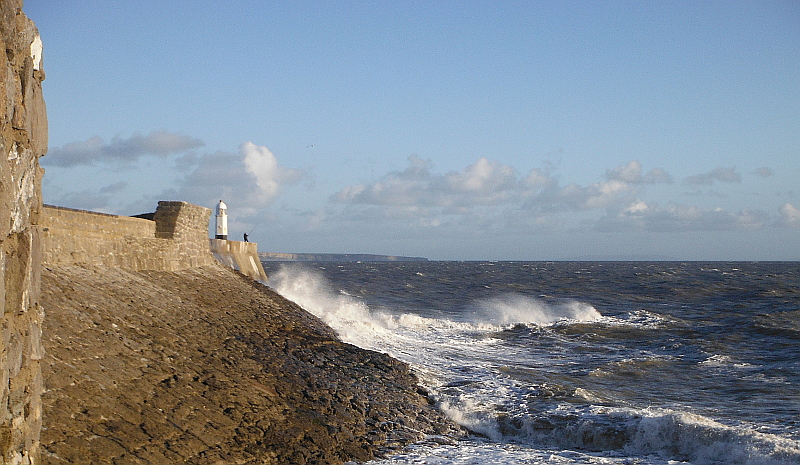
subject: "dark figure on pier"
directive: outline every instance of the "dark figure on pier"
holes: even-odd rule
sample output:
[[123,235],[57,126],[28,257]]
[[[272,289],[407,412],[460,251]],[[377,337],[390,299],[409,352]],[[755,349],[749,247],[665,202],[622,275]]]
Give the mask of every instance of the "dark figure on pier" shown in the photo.
[[248,239],[248,235],[249,234],[245,233],[243,235],[244,242],[249,242]]

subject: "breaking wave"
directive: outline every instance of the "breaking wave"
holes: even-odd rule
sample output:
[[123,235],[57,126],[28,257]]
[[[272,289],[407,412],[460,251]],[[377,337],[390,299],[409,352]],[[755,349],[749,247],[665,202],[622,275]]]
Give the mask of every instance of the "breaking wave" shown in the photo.
[[279,272],[270,277],[270,286],[285,297],[297,303],[336,330],[345,342],[361,340],[365,330],[379,334],[402,327],[432,327],[471,330],[497,331],[518,324],[549,325],[562,322],[588,322],[597,321],[603,317],[592,305],[577,301],[568,301],[552,303],[518,294],[509,293],[489,299],[480,300],[474,303],[471,309],[464,309],[468,317],[465,321],[457,322],[445,319],[427,318],[410,313],[393,313],[389,311],[373,311],[363,301],[342,291],[335,291],[320,273],[298,266],[282,266]]
[[477,303],[478,312],[476,314],[476,318],[485,322],[503,326],[511,324],[532,324],[545,326],[564,321],[586,322],[597,321],[603,317],[594,307],[586,303],[577,301],[566,301],[562,303],[551,304],[540,299],[533,298],[523,295],[511,293],[484,300]]
[[699,465],[710,464],[772,465],[800,463],[800,445],[795,441],[772,434],[762,433],[746,427],[734,427],[721,424],[699,415],[662,409],[649,409],[641,410],[607,407],[562,405],[552,409],[539,412],[530,411],[514,412],[503,406],[495,405],[491,411],[473,396],[461,400],[442,402],[442,409],[453,419],[467,428],[496,442],[508,442],[549,449],[565,449],[607,453],[613,451],[635,456],[650,457],[670,463],[677,461]]

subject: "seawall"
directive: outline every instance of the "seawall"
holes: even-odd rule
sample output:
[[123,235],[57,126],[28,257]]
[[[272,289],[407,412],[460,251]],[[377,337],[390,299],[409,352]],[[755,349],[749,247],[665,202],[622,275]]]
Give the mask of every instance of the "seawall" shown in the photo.
[[342,343],[326,324],[262,284],[266,280],[255,243],[208,239],[209,209],[185,202],[161,201],[155,213],[128,217],[49,206],[41,208],[44,267],[42,271],[42,303],[47,312],[42,341],[47,354],[41,365],[47,389],[41,396],[44,425],[41,435],[41,463],[53,465],[77,463],[332,464],[368,460],[431,435],[457,437],[464,433],[425,398],[408,366],[388,356]]
[[42,302],[47,310],[43,339],[47,353],[42,368],[48,390],[42,396],[45,427],[41,435],[43,465],[77,464],[302,464],[333,465],[355,460],[364,461],[434,434],[441,443],[442,435],[457,436],[463,433],[421,395],[414,376],[406,365],[383,354],[342,343],[324,323],[263,285],[219,265],[174,271],[132,271],[95,264],[46,266],[42,274]]
[[138,217],[128,217],[47,205],[43,206],[40,220],[43,243],[43,261],[45,265],[85,264],[113,267],[135,271],[174,271],[211,265],[218,261],[256,280],[265,282],[267,277],[258,259],[257,244],[208,239],[208,225],[211,209],[181,201],[160,201],[156,212]]

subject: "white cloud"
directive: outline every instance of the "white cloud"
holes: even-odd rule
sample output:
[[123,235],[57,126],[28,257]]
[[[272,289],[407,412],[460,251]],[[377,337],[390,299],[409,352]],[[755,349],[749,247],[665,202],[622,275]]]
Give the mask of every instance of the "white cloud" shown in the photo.
[[567,186],[559,190],[555,199],[544,198],[542,203],[547,204],[551,202],[554,207],[561,203],[569,209],[583,211],[608,207],[617,202],[623,197],[627,197],[627,195],[633,193],[635,189],[633,185],[617,180],[611,180],[584,186],[580,186],[573,184]]
[[254,176],[258,187],[259,197],[263,202],[276,196],[279,188],[279,170],[277,159],[267,147],[263,146],[258,146],[248,141],[241,146],[241,151],[244,155],[244,163],[248,172]]
[[633,160],[625,165],[611,169],[606,171],[606,179],[613,181],[618,181],[630,184],[645,184],[668,183],[672,183],[672,178],[667,172],[660,168],[654,168],[644,175],[642,173],[642,164],[637,160]]
[[86,140],[70,143],[60,147],[51,148],[46,156],[42,160],[43,164],[62,167],[85,166],[92,166],[98,163],[111,163],[118,162],[131,163],[143,156],[151,156],[164,157],[172,154],[184,152],[204,145],[203,141],[183,135],[164,131],[155,131],[145,136],[137,133],[126,139],[115,137],[108,145],[101,137],[96,136]]
[[197,204],[211,207],[221,199],[227,203],[232,217],[249,215],[269,205],[280,193],[283,186],[297,181],[304,175],[303,171],[281,167],[275,156],[266,147],[247,142],[240,147],[239,152],[217,152],[180,158],[179,163],[181,172],[185,173],[174,186],[139,201],[135,208],[144,208],[158,200],[170,199],[187,201]]
[[557,189],[554,184],[550,184],[550,189],[544,191],[537,196],[531,198],[529,204],[545,210],[564,210],[585,211],[606,208],[632,201],[632,196],[638,193],[644,184],[671,183],[673,178],[663,169],[655,168],[643,175],[642,166],[638,160],[632,160],[626,164],[607,170],[605,174],[606,180],[584,186],[573,184]]
[[644,176],[643,181],[644,183],[653,184],[661,183],[670,184],[673,182],[672,177],[664,170],[660,168],[653,168]]
[[485,158],[481,158],[473,164],[467,167],[464,171],[450,173],[445,176],[445,179],[454,192],[470,193],[482,196],[487,195],[493,197],[496,192],[504,190],[515,189],[518,183],[516,173],[512,167],[495,162],[492,162]]
[[552,179],[545,173],[537,169],[532,169],[528,174],[524,180],[524,185],[528,188],[534,190],[540,190],[545,188],[549,186],[554,183],[553,179]]
[[339,203],[369,205],[389,207],[430,207],[466,209],[482,205],[497,205],[522,191],[524,184],[518,179],[514,170],[509,166],[482,158],[459,172],[450,172],[443,175],[431,173],[431,163],[412,155],[409,159],[409,167],[402,171],[392,172],[372,184],[350,186],[343,188],[331,198]]
[[637,200],[632,202],[629,206],[624,209],[624,213],[634,215],[638,214],[642,214],[647,211],[648,211],[649,207],[646,203],[641,200]]
[[800,210],[790,203],[786,203],[779,208],[780,217],[779,224],[783,226],[793,227],[800,228]]
[[626,165],[607,170],[606,177],[611,180],[617,180],[623,182],[635,184],[642,182],[642,168],[641,163],[637,160],[633,160]]

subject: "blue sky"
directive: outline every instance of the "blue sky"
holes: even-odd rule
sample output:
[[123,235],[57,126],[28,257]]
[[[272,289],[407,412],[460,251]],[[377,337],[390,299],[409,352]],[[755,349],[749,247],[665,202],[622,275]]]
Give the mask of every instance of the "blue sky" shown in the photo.
[[654,2],[383,2],[143,1],[131,2],[27,0],[23,10],[38,24],[44,45],[45,94],[50,128],[50,152],[40,162],[47,169],[43,186],[46,203],[127,215],[153,211],[158,200],[184,200],[210,207],[223,198],[229,207],[231,237],[247,232],[261,251],[395,254],[459,260],[666,259],[691,260],[800,260],[800,3],[794,1]]

